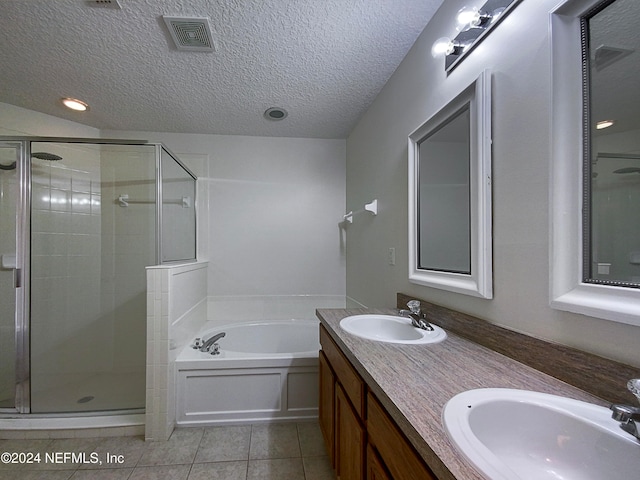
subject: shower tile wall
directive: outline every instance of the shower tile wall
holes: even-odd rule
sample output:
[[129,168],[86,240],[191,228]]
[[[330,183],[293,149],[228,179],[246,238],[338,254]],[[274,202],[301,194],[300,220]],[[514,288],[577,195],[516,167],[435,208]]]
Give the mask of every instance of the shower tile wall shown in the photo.
[[[32,375],[34,390],[46,390],[62,384],[76,381],[81,377],[108,367],[109,359],[104,349],[96,348],[96,344],[110,343],[111,331],[107,328],[84,329],[85,318],[90,318],[92,323],[99,320],[101,300],[100,290],[101,204],[99,158],[83,151],[83,159],[73,159],[79,154],[69,151],[63,165],[33,159],[32,214],[32,242],[31,283],[32,287],[31,320],[32,344],[31,355],[33,368]],[[82,351],[90,361],[78,363],[74,359]],[[82,168],[74,167],[82,160]]]
[[207,319],[207,274],[208,262],[198,262],[182,265],[165,265],[147,268],[147,365],[145,425],[145,439],[156,441],[163,441],[168,439],[175,426],[176,416],[176,385],[175,362],[177,355],[195,336]]
[[[114,368],[121,370],[136,368],[144,370],[145,354],[143,346],[146,333],[146,267],[155,263],[155,159],[139,152],[107,151],[102,153],[103,165],[108,166],[108,171],[103,167],[102,189],[103,195],[110,207],[103,209],[102,228],[105,233],[103,240],[107,245],[103,244],[102,267],[103,285],[102,289],[103,303],[110,306],[109,310],[112,317],[114,337],[114,345],[118,345],[119,354],[114,356]],[[128,207],[122,207],[116,199],[121,195],[129,195],[130,203]]]
[[[155,157],[152,149],[143,153],[108,147],[63,146],[55,144],[64,160],[56,163],[34,160],[32,224],[32,317],[31,322],[32,412],[88,410],[106,410],[116,408],[143,408],[144,401],[146,277],[144,267],[155,262]],[[122,193],[139,202],[122,208],[116,198]],[[94,399],[79,405],[78,400],[89,397]],[[66,399],[57,402],[58,392]]]

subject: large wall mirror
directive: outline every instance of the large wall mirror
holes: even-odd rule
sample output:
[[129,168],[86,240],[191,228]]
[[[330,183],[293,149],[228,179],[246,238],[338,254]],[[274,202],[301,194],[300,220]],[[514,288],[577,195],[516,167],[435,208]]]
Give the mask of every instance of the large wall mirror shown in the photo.
[[476,80],[409,136],[409,280],[414,283],[485,298],[492,298],[491,189],[491,88],[490,73],[486,70]]
[[553,57],[552,62],[553,97],[552,220],[551,305],[556,308],[640,326],[640,187],[640,97],[637,84],[640,73],[640,38],[637,27],[640,16],[640,3],[636,0],[567,0],[551,13]]
[[590,109],[585,109],[584,136],[586,141],[584,170],[585,176],[585,189],[591,201],[586,204],[583,236],[585,240],[583,281],[639,288],[640,284],[640,93],[638,86],[640,75],[640,35],[637,30],[640,19],[640,5],[637,0],[613,0],[600,4],[582,19],[584,60],[585,93]]

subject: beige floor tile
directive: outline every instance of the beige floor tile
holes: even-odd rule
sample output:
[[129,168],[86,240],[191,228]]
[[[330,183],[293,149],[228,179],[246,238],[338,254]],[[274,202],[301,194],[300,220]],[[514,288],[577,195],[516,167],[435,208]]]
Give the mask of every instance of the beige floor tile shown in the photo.
[[322,456],[327,454],[325,447],[324,440],[318,422],[302,422],[297,424],[298,434],[301,452],[302,456]]
[[[5,452],[21,454],[34,453],[32,454],[40,453],[42,457],[46,451],[50,451],[50,446],[53,440],[47,439],[39,439],[35,440],[31,439],[12,439],[10,440],[0,440],[0,451]],[[9,470],[30,470],[46,468],[34,463],[30,465],[22,463],[8,463],[0,462],[0,471]],[[71,466],[67,468],[72,470],[76,467]]]
[[0,480],[68,480],[74,474],[75,470],[54,470],[56,471],[48,470],[14,470],[12,471],[0,471]]
[[127,480],[133,471],[133,468],[123,468],[119,469],[86,470],[78,470],[71,476],[70,480]]
[[196,463],[244,460],[248,459],[251,436],[251,425],[244,426],[226,426],[206,428],[195,458]]
[[335,475],[331,466],[330,459],[326,456],[314,456],[310,457],[302,457],[305,475],[305,480],[335,480]]
[[150,466],[136,467],[128,480],[186,480],[190,472],[191,465],[167,465],[163,466]]
[[237,461],[233,462],[226,462],[206,463],[194,464],[191,469],[188,480],[211,480],[215,479],[222,480],[246,480],[248,463],[247,461]]
[[136,466],[146,450],[152,444],[144,442],[144,437],[132,437],[114,437],[102,438],[95,447],[95,451],[98,455],[102,463],[99,465],[82,465],[79,469],[90,469],[121,468],[132,468]]
[[186,428],[175,430],[167,442],[149,442],[145,450],[138,463],[139,466],[165,465],[184,464],[189,464],[193,462],[204,432],[202,428],[191,429]]
[[260,424],[252,425],[251,442],[249,455],[249,459],[285,458],[301,456],[297,430],[295,423],[277,423],[273,424]]
[[[54,452],[85,453],[88,460],[93,452],[103,464],[78,464],[68,461],[55,464],[9,465],[0,463],[0,480],[188,480],[324,480],[335,480],[325,449],[318,422],[299,422],[199,428],[177,428],[167,442],[145,442],[143,437],[78,438],[35,440],[0,440],[0,451],[29,452],[44,454]],[[122,456],[123,463],[113,461],[115,456]],[[111,455],[112,463],[107,464],[107,454]]]
[[305,480],[304,471],[301,458],[282,458],[278,459],[249,460],[247,480]]

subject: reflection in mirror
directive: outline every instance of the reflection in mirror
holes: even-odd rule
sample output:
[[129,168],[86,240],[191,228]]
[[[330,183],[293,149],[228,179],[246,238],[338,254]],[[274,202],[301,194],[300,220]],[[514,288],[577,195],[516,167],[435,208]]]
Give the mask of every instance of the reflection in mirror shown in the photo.
[[[469,169],[470,155],[469,151],[470,137],[470,107],[467,103],[460,111],[455,113],[442,125],[419,142],[418,182],[418,227],[419,247],[418,268],[471,274],[471,257],[469,187],[470,173]],[[439,228],[431,228],[435,224]]]
[[409,280],[413,283],[485,298],[492,298],[491,237],[491,100],[490,73],[486,70],[467,88],[409,136]]
[[638,79],[640,75],[640,36],[637,32],[640,10],[637,0],[609,0],[598,5],[584,17],[582,22],[586,97],[590,110],[585,110],[585,190],[587,197],[584,222],[584,259],[583,274],[585,282],[632,287],[640,287],[640,192],[640,96],[638,92]]

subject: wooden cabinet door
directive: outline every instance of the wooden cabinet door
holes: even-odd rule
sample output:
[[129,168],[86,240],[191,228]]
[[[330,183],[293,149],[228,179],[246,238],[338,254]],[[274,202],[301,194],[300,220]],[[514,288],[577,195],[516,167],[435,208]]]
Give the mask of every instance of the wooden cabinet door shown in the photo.
[[319,358],[319,421],[321,430],[323,435],[328,455],[334,470],[336,466],[335,462],[334,443],[334,411],[335,389],[335,377],[328,363],[323,351],[320,351]]
[[408,442],[393,420],[374,396],[369,393],[367,407],[367,425],[368,441],[374,446],[393,479],[398,480],[437,480],[434,475]]
[[350,404],[343,390],[339,384],[336,384],[335,407],[335,454],[336,458],[335,465],[338,480],[364,480],[364,469],[365,433],[356,414]]
[[369,443],[367,446],[366,469],[367,473],[366,480],[393,480],[387,473],[381,461],[376,453]]

